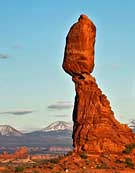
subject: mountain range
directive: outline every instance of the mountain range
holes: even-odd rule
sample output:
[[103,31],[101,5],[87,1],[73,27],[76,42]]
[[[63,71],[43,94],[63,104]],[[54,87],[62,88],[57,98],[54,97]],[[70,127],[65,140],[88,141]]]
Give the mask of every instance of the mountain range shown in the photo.
[[128,125],[135,133],[135,120],[131,120],[129,124]]
[[[58,134],[61,135],[64,133],[67,134],[71,134],[73,126],[72,123],[67,122],[63,121],[57,121],[52,123],[46,127],[41,129],[41,130],[34,131],[29,133],[24,133],[14,128],[9,125],[0,125],[0,136],[8,136],[6,137],[13,136],[11,137],[15,136],[17,137],[28,136],[35,136],[37,135],[42,136]],[[135,133],[135,120],[131,120],[128,125]]]
[[46,132],[49,131],[64,130],[72,130],[72,124],[67,122],[61,121],[58,121],[54,122],[45,128],[41,130],[44,131]]
[[32,133],[23,133],[20,131],[14,128],[9,125],[0,125],[0,135],[3,136],[19,136],[34,134],[39,133],[37,134],[41,133],[45,133],[48,134],[45,132],[56,132],[57,130],[57,133],[61,131],[72,131],[72,124],[68,122],[61,121],[57,121],[50,124],[50,125],[40,130],[31,132]]
[[[73,126],[72,123],[67,122],[63,121],[57,121],[52,123],[46,127],[41,129],[41,130],[34,131],[29,133],[24,133],[14,128],[9,125],[0,125],[0,136],[8,136],[6,137],[13,136],[11,137],[15,136],[17,137],[28,136],[35,136],[37,135],[42,136],[46,136],[58,134],[61,135],[65,133],[65,135],[70,134],[71,134]],[[135,133],[135,120],[131,120],[128,125]]]
[[0,135],[3,136],[22,136],[23,134],[23,133],[8,125],[0,125]]
[[3,147],[7,149],[6,150],[10,151],[15,149],[17,147],[25,146],[29,148],[38,148],[38,152],[44,153],[47,149],[48,151],[50,147],[59,147],[63,148],[67,147],[72,148],[72,124],[67,122],[61,121],[57,121],[44,128],[40,130],[27,133],[23,133],[10,126],[6,125],[1,125],[0,128],[0,152],[4,151],[3,150]]

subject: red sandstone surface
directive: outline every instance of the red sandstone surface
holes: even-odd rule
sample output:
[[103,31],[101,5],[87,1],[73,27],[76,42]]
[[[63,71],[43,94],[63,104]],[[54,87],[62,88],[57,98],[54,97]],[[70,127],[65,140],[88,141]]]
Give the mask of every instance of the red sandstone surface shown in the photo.
[[6,152],[6,151],[2,153],[4,154],[0,154],[0,160],[3,159],[1,160],[6,159],[10,159],[8,160],[17,159],[23,159],[28,157],[28,151],[27,147],[20,147],[15,153],[11,154],[10,154]]
[[88,74],[93,71],[94,65],[94,47],[96,31],[96,27],[88,17],[84,15],[81,15],[77,23],[74,24],[71,28],[67,36],[66,41],[65,51],[63,65],[64,70],[71,75],[84,73],[88,73]]
[[77,152],[85,151],[88,152],[96,152],[100,153],[104,152],[117,153],[121,152],[125,149],[125,145],[127,145],[135,142],[135,136],[132,131],[127,125],[121,124],[115,119],[114,114],[112,110],[109,102],[107,98],[102,92],[100,88],[98,86],[95,79],[92,75],[84,74],[81,75],[83,76],[75,76],[74,75],[73,80],[75,84],[76,94],[74,110],[73,115],[74,126],[73,133],[73,137],[74,151]]

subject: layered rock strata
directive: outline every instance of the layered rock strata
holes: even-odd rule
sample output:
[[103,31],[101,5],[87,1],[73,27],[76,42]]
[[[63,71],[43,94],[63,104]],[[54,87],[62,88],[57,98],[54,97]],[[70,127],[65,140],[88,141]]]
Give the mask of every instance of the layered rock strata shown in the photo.
[[76,95],[73,113],[73,119],[74,123],[73,132],[73,143],[74,151],[77,152],[85,151],[88,152],[115,152],[117,153],[122,151],[125,149],[125,145],[135,143],[135,137],[132,131],[128,127],[127,125],[122,125],[115,119],[113,111],[111,109],[110,104],[106,96],[102,92],[98,86],[94,77],[90,74],[93,70],[94,66],[94,47],[96,32],[96,27],[88,17],[84,15],[81,15],[77,23],[72,26],[67,36],[66,41],[65,52],[64,56],[63,67],[66,72],[72,76],[72,79],[75,84]]

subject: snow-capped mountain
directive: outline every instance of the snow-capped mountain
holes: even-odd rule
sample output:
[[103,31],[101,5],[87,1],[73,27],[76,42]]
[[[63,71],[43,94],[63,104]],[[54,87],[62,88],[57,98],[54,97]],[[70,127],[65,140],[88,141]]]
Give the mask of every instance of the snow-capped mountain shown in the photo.
[[133,129],[134,132],[135,130],[135,120],[131,120],[129,124],[127,125],[132,129]]
[[61,121],[58,121],[54,122],[45,128],[41,130],[46,132],[51,131],[64,130],[72,130],[72,124],[68,122]]
[[12,127],[8,125],[0,125],[0,135],[3,136],[22,136],[23,134],[19,131]]

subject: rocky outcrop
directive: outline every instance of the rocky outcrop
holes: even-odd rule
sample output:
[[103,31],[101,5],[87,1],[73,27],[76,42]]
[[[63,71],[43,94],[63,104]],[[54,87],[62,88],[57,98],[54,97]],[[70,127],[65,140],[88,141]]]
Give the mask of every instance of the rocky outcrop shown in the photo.
[[73,119],[74,123],[73,132],[73,141],[74,151],[77,152],[85,151],[88,152],[107,152],[118,153],[124,150],[127,144],[135,143],[135,137],[130,128],[126,125],[120,124],[115,118],[109,102],[106,96],[102,92],[98,86],[94,77],[90,74],[93,70],[94,64],[94,46],[96,31],[96,29],[94,25],[85,15],[81,15],[77,23],[72,26],[68,34],[66,41],[65,54],[64,58],[63,67],[66,72],[72,76],[72,79],[75,84],[76,95],[73,113]]
[[125,149],[125,145],[128,144],[135,142],[134,138],[134,134],[133,134],[131,129],[129,129],[127,125],[123,125],[121,124],[115,119],[113,111],[111,109],[110,104],[107,98],[97,86],[95,78],[90,75],[84,74],[82,80],[78,77],[73,77],[73,81],[75,82],[76,93],[75,104],[73,114],[74,127],[73,134],[73,142],[75,151],[80,151],[101,152],[119,152],[124,150]]
[[5,151],[5,152],[2,153],[4,154],[0,154],[0,159],[11,159],[9,160],[14,159],[23,159],[28,157],[28,151],[27,147],[21,147],[15,152],[16,153],[10,154]]

